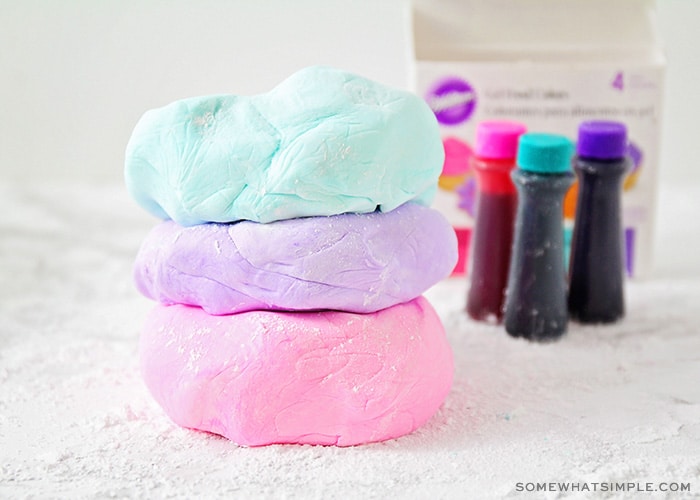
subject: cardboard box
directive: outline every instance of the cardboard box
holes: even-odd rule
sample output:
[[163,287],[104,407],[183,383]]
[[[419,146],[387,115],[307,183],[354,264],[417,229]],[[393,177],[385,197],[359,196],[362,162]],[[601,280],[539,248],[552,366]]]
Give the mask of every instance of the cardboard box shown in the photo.
[[[435,112],[441,128],[447,158],[435,207],[444,212],[457,231],[460,244],[460,260],[454,274],[465,274],[473,214],[470,210],[475,192],[474,179],[468,163],[476,123],[485,120],[502,119],[522,121],[532,131],[564,134],[575,141],[578,123],[592,119],[611,119],[624,122],[628,127],[635,166],[626,179],[623,194],[623,222],[625,229],[627,268],[629,276],[641,277],[647,275],[651,268],[659,151],[662,90],[665,62],[653,25],[653,2],[648,0],[417,0],[413,3],[414,65],[414,91],[425,98]],[[569,237],[573,224],[576,185],[565,200],[565,228]]]

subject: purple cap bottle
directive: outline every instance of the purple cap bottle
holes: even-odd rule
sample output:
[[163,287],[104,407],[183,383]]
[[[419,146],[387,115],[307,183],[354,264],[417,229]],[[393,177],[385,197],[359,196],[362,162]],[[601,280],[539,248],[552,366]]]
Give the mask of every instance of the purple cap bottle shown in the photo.
[[617,160],[625,157],[628,148],[627,133],[625,125],[621,123],[610,121],[588,121],[580,124],[578,132],[578,140],[576,148],[576,152],[577,156],[591,160]]
[[628,155],[627,129],[623,123],[611,121],[589,121],[580,124],[576,155],[572,164],[579,180],[579,187],[570,259],[568,305],[570,318],[581,323],[606,323],[613,322],[624,316],[624,295],[623,290],[624,274],[623,237],[621,217],[621,198],[623,177],[632,163]]

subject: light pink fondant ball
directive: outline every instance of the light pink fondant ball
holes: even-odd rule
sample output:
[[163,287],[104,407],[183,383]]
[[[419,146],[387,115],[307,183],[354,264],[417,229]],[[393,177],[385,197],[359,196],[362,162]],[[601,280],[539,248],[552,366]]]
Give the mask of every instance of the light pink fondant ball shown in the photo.
[[141,339],[140,350],[143,378],[154,397],[173,421],[182,426],[220,434],[241,445],[256,446],[277,443],[291,443],[347,446],[391,439],[411,432],[429,420],[443,402],[451,386],[453,373],[452,354],[439,318],[426,299],[418,298],[368,315],[334,311],[310,312],[288,312],[254,311],[226,316],[210,316],[198,308],[183,306],[156,306],[147,319]]

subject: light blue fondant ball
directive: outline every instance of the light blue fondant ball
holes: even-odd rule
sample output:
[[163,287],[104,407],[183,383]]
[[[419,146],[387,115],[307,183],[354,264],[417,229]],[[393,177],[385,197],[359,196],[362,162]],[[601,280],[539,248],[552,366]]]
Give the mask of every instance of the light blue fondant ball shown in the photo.
[[127,146],[125,172],[127,188],[139,204],[159,218],[174,220],[182,225],[243,220],[266,222],[306,216],[332,215],[351,212],[389,211],[410,200],[425,204],[431,203],[442,167],[444,154],[436,119],[427,104],[416,95],[387,87],[358,76],[327,67],[309,67],[294,74],[268,93],[250,97],[223,95],[189,98],[146,112],[136,126]]

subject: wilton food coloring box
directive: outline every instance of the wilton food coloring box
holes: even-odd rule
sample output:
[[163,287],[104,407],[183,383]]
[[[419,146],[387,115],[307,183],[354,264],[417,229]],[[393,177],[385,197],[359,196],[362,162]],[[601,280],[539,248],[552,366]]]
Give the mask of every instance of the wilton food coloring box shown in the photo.
[[[628,276],[646,276],[651,268],[659,151],[662,90],[665,62],[655,31],[653,0],[491,0],[414,0],[412,13],[413,35],[414,91],[423,96],[434,111],[440,125],[446,158],[434,207],[445,214],[456,230],[460,247],[460,257],[454,275],[466,274],[476,184],[469,162],[476,123],[485,120],[514,120],[527,124],[528,131],[564,134],[575,141],[578,124],[584,120],[603,119],[622,121],[627,125],[630,139],[629,152],[635,164],[624,181],[623,214],[625,260]],[[568,246],[574,221],[577,187],[575,182],[565,199],[565,241]]]

